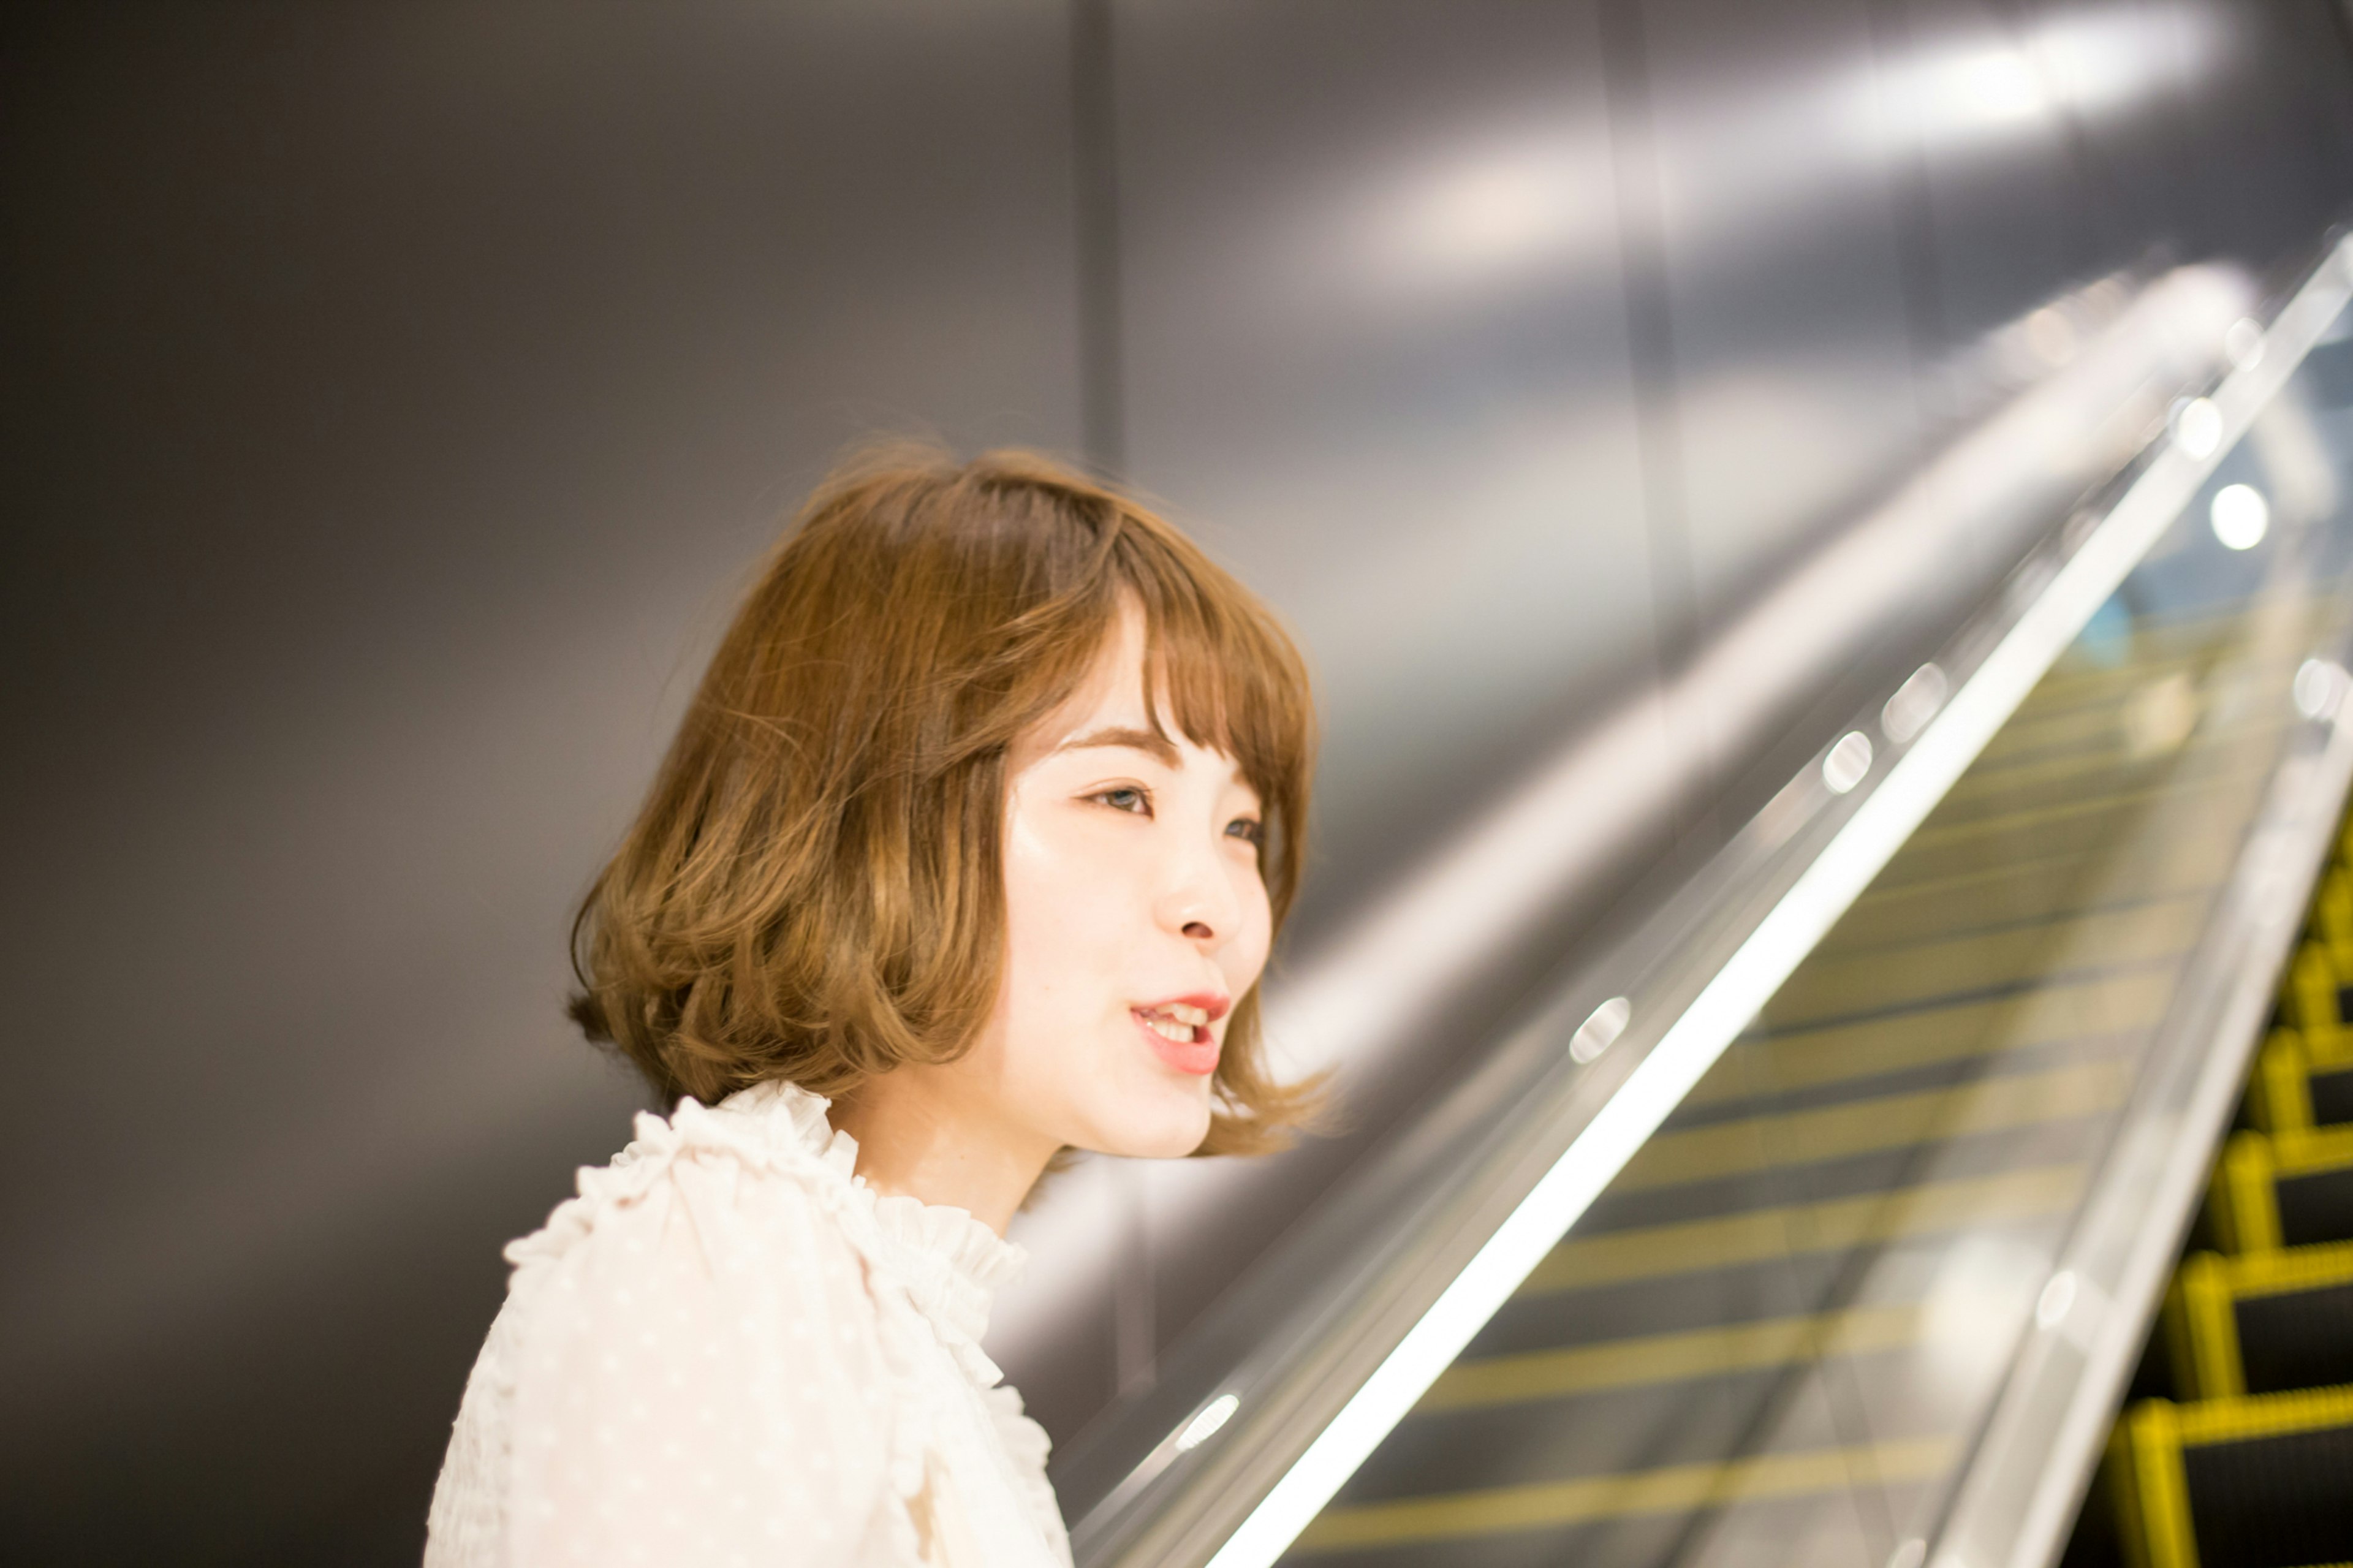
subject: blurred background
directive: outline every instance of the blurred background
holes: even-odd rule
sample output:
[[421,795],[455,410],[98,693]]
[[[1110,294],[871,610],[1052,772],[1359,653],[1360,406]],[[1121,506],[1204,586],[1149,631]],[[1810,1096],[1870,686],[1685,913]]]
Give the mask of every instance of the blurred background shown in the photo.
[[[623,1142],[642,1090],[562,1021],[569,912],[630,815],[749,564],[844,445],[875,432],[1058,451],[1138,486],[1288,616],[1316,667],[1328,730],[1310,878],[1273,997],[1286,1061],[1341,1068],[1349,1131],[1239,1174],[1083,1165],[1023,1216],[1033,1276],[1003,1300],[991,1347],[1066,1449],[1157,1370],[1237,1279],[1488,1041],[1540,982],[1747,818],[1861,699],[1912,667],[2016,561],[2022,534],[1947,519],[1910,561],[1815,599],[1780,668],[1722,670],[1724,637],[1844,545],[1999,408],[2083,366],[2102,331],[2188,276],[2249,310],[2295,275],[2353,200],[2353,50],[2334,0],[1374,0],[567,4],[18,5],[0,26],[0,434],[5,514],[7,1070],[18,1108],[0,1151],[0,1535],[31,1561],[357,1563],[411,1562],[463,1379],[504,1289],[499,1253]],[[1447,868],[1567,768],[1562,831],[1509,891],[1472,899],[1394,993],[1360,984],[1399,916],[1465,896]]]

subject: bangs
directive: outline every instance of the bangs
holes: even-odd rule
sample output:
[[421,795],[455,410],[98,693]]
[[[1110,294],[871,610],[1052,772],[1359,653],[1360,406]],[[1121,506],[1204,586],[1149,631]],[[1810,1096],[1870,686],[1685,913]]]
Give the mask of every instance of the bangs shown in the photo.
[[1313,743],[1305,677],[1288,644],[1266,638],[1251,616],[1239,616],[1188,581],[1175,594],[1149,580],[1130,585],[1144,605],[1144,707],[1157,732],[1166,732],[1159,701],[1168,701],[1167,720],[1189,742],[1230,756],[1245,780],[1270,807],[1288,800],[1306,776]]
[[951,491],[968,486],[988,504],[966,510],[950,494],[936,498],[942,511],[961,512],[971,553],[959,565],[968,585],[975,576],[1023,584],[1005,596],[1020,607],[980,634],[995,653],[980,665],[1024,697],[1005,705],[1000,724],[982,728],[998,745],[1066,700],[1080,687],[1115,626],[1124,597],[1134,596],[1144,619],[1144,700],[1150,727],[1229,756],[1261,799],[1269,837],[1282,848],[1266,858],[1265,869],[1280,909],[1295,883],[1317,740],[1311,681],[1295,643],[1261,600],[1177,530],[1152,511],[1021,454],[990,454],[964,472]]
[[1296,835],[1312,768],[1314,742],[1312,701],[1304,666],[1292,642],[1239,583],[1191,549],[1171,550],[1166,542],[1132,526],[1123,529],[1112,551],[1114,584],[1134,594],[1145,617],[1145,710],[1155,731],[1166,734],[1159,706],[1165,694],[1173,727],[1188,741],[1229,756],[1285,832]]

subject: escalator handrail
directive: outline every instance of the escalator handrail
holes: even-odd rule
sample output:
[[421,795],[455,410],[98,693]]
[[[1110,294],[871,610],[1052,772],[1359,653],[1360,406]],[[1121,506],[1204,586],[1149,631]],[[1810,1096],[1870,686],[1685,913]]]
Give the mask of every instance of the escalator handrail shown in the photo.
[[[1949,1491],[1950,1501],[1934,1538],[1912,1543],[1929,1568],[2045,1568],[2058,1561],[2207,1181],[2206,1173],[2227,1127],[2353,777],[2353,703],[2348,694],[2351,642],[2306,668],[2320,680],[2192,956],[2120,1121],[2096,1169],[1989,1415]],[[2274,318],[2257,364],[2240,388],[2218,393],[2233,439],[2353,300],[2353,237],[2337,247]]]
[[[2302,326],[2323,296],[2343,300],[2353,244],[2332,249],[2263,340],[2203,397],[2184,403],[2103,513],[2079,516],[2029,554],[2001,595],[1913,679],[1934,673],[1948,692],[1923,724],[1898,726],[1892,706],[1846,730],[1635,936],[1578,979],[1485,1072],[1493,1123],[1470,1141],[1454,1182],[1396,1208],[1386,1241],[1335,1289],[1312,1337],[1294,1331],[1282,1364],[1242,1368],[1168,1426],[1166,1437],[1072,1531],[1081,1563],[1265,1568],[1282,1553],[1698,1081],[1904,843],[2181,510],[2319,335]],[[1839,751],[1862,740],[1862,779],[1840,778]]]

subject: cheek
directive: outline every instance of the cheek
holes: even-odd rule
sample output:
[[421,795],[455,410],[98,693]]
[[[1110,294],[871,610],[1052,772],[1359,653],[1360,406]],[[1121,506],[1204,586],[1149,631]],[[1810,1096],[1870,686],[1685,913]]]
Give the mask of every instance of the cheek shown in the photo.
[[1107,982],[1113,967],[1109,961],[1124,948],[1129,934],[1121,921],[1114,881],[1099,864],[1017,821],[1007,837],[1005,860],[1008,1010],[1017,1018],[1063,1015],[1090,1005],[1093,982]]

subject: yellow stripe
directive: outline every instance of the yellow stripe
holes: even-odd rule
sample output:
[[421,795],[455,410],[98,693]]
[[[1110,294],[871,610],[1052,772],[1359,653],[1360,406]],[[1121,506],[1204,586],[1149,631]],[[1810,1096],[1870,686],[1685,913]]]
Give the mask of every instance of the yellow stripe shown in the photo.
[[[2103,840],[2108,820],[2129,807],[2172,807],[2178,816],[2182,801],[2212,795],[2253,797],[2264,775],[2251,768],[2202,779],[2187,790],[2174,779],[2089,800],[2073,799],[1953,819],[1933,817],[1905,844],[1901,856],[1880,876],[1878,887],[1888,891],[1995,858],[2014,864]],[[2144,823],[2135,830],[2136,837],[2146,837]],[[2209,805],[2201,813],[2208,816],[2219,808]]]
[[2230,1297],[2238,1300],[2296,1293],[2353,1282],[2353,1241],[2318,1243],[2218,1258]]
[[[2096,767],[2148,770],[2204,752],[2230,752],[2241,745],[2275,735],[2284,727],[2260,714],[2236,722],[2207,723],[2171,752],[2134,753],[2122,700],[2097,713],[2106,721],[2066,733],[2071,726],[2061,721],[2027,726],[2015,739],[2022,743],[1987,747],[1972,774],[2000,781],[2066,761]],[[2160,681],[2147,680],[2134,683],[2142,691]],[[2212,711],[2201,701],[2202,718]]]
[[[2133,758],[2121,747],[2033,757],[1968,773],[1938,803],[1937,811],[1949,814],[1955,805],[2008,790],[2035,788],[2055,784],[2079,784],[2085,776],[2105,773],[2124,774],[2142,772],[2161,759],[2154,757]],[[2181,764],[2221,759],[2227,768],[2248,740],[2277,733],[2283,726],[2270,722],[2258,722],[2221,731],[2200,730],[2181,747],[2163,757],[2170,780],[2179,788]],[[2187,782],[2193,790],[2250,770],[2231,768],[2223,773]],[[2124,791],[2110,795],[2076,796],[2089,805],[2120,798]]]
[[2116,1062],[2094,1062],[2033,1073],[2000,1075],[1950,1089],[1887,1096],[1795,1113],[1748,1118],[1654,1136],[1638,1152],[1613,1184],[1612,1192],[1630,1192],[1908,1146],[1924,1142],[1991,1132],[2093,1115],[2121,1104],[2127,1087],[2124,1072]]
[[1873,1020],[1791,1032],[1737,1047],[1726,1068],[1708,1075],[1688,1099],[1696,1104],[1850,1080],[2010,1049],[2033,1048],[2068,1040],[2148,1029],[2161,1018],[2174,987],[2171,971],[2152,970],[2048,985],[1998,999],[1953,1004]]
[[1579,1347],[1492,1357],[1455,1364],[1436,1382],[1417,1408],[1418,1414],[1531,1402],[1602,1390],[1660,1384],[1726,1373],[1810,1362],[1833,1354],[1860,1354],[1913,1344],[1920,1333],[1921,1308],[1905,1305],[1782,1318],[1693,1331],[1626,1339]]
[[2019,836],[2029,831],[2073,826],[2086,820],[2108,815],[2126,807],[2159,803],[2174,795],[2178,791],[2170,780],[2087,800],[2074,798],[1954,821],[1931,821],[1905,842],[1903,852],[1907,862],[1939,850],[1964,846],[1982,839]]
[[2211,890],[2225,876],[2241,846],[2244,823],[2236,812],[2212,811],[2157,849],[2116,867],[2114,846],[2077,842],[2051,854],[2003,858],[1952,872],[1876,887],[1863,895],[1816,952],[1835,954],[1868,948],[1883,952],[1901,943],[1959,934],[1971,928],[2056,916],[2086,909],[2084,883],[2094,875],[2100,877],[2098,897],[2114,904]]
[[2182,1444],[2186,1447],[2210,1446],[2330,1428],[2353,1428],[2353,1384],[2184,1403],[2176,1406]]
[[2204,894],[2173,897],[2119,910],[2070,914],[1979,934],[1911,944],[1898,952],[1872,952],[1810,962],[1794,973],[1766,1009],[1765,1023],[1774,1028],[1965,994],[1980,993],[2044,977],[2062,965],[2106,971],[2173,959],[2189,951],[2205,929],[2210,900]]
[[1682,1512],[1750,1501],[1845,1489],[1860,1481],[1901,1482],[1933,1479],[1947,1470],[1957,1451],[1950,1438],[1926,1438],[1808,1451],[1439,1496],[1326,1510],[1300,1537],[1293,1551],[1304,1552],[1488,1536],[1641,1514]]
[[2135,626],[2135,647],[2146,656],[2128,664],[2097,668],[2056,667],[2042,679],[2019,711],[2048,719],[2071,711],[2106,711],[2134,687],[2178,672],[2198,675],[2200,656],[2210,651],[2208,645],[2230,636],[2238,627],[2240,616],[2234,616],[2189,618],[2157,628],[2145,622]]
[[1557,1247],[1531,1273],[1517,1293],[1528,1296],[1736,1265],[2059,1214],[2072,1207],[2080,1191],[2084,1167],[2069,1164],[2028,1169],[1996,1176],[1934,1184],[1818,1204],[1771,1207],[1732,1215],[1570,1239]]
[[2270,1139],[2277,1176],[2290,1178],[2353,1167],[2353,1126],[2334,1125],[2284,1132]]

